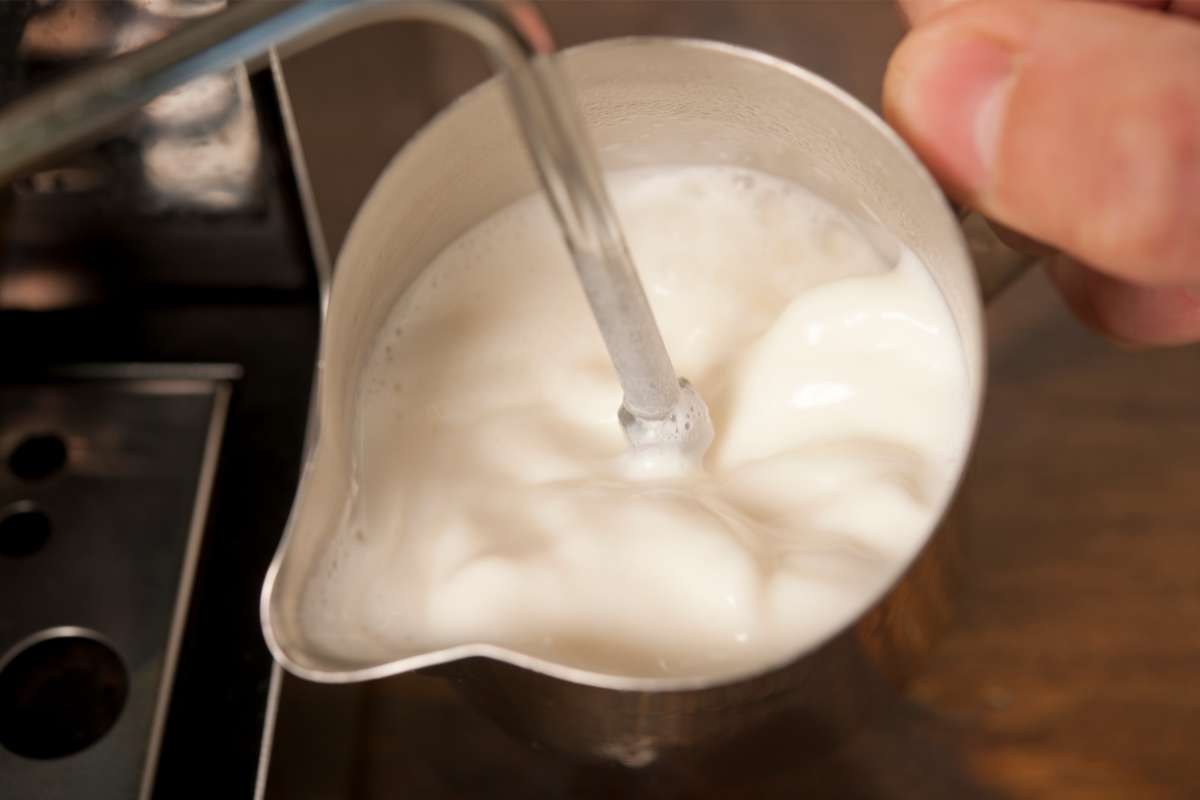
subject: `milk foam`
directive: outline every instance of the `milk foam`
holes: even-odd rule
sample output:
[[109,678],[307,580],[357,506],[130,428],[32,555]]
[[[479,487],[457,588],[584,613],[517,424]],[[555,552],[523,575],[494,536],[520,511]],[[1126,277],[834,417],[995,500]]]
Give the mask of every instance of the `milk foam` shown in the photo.
[[354,422],[357,489],[304,597],[303,625],[315,646],[352,660],[388,660],[464,643],[490,643],[595,672],[635,676],[726,676],[779,662],[827,637],[866,606],[920,546],[961,465],[968,436],[969,383],[953,319],[930,276],[908,250],[888,264],[841,213],[793,183],[732,167],[671,167],[613,172],[608,182],[649,298],[678,372],[692,381],[709,405],[716,435],[701,470],[629,458],[616,416],[622,394],[547,206],[540,197],[528,197],[488,219],[447,248],[400,299],[372,349],[361,379]]

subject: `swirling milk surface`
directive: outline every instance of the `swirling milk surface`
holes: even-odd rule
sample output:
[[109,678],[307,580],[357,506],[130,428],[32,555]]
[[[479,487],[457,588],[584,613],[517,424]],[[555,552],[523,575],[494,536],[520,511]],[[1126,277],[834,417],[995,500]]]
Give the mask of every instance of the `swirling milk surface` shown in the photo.
[[491,643],[590,671],[639,677],[724,676],[768,666],[817,643],[862,610],[918,549],[960,466],[968,437],[968,378],[952,317],[933,281],[911,252],[886,265],[842,214],[796,184],[732,167],[667,167],[614,172],[608,179],[633,255],[675,365],[709,403],[716,436],[701,468],[665,475],[630,462],[616,416],[622,394],[551,215],[541,196],[524,199],[486,220],[444,250],[400,299],[374,344],[360,381],[354,422],[357,491],[303,598],[303,623],[316,646],[345,657],[380,661],[470,642]]

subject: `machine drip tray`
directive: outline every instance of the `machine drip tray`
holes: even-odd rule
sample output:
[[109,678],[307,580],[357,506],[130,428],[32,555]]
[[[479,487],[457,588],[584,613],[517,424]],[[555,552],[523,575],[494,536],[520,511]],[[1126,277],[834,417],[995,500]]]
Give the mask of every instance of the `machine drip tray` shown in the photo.
[[149,794],[231,391],[240,370],[224,365],[115,365],[78,367],[0,386],[0,639],[0,774],[4,775],[5,796],[57,798],[133,798]]

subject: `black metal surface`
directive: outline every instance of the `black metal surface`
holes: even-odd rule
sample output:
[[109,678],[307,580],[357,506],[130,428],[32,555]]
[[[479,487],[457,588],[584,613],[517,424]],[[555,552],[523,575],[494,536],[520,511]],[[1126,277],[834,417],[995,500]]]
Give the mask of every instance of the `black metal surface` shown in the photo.
[[298,477],[318,325],[315,297],[306,305],[241,307],[217,312],[197,310],[171,322],[187,329],[188,346],[229,352],[246,370],[233,401],[191,607],[164,741],[155,798],[252,796],[272,660],[263,642],[257,612],[262,580],[284,526]]
[[123,798],[136,794],[154,768],[163,711],[161,700],[171,679],[179,632],[176,622],[181,589],[189,585],[198,532],[197,517],[205,512],[216,437],[224,423],[228,381],[184,377],[185,367],[163,369],[163,377],[90,377],[56,376],[39,382],[0,384],[0,452],[18,453],[32,431],[55,430],[68,444],[67,460],[55,476],[31,482],[10,471],[0,472],[0,504],[33,503],[53,526],[55,537],[22,559],[0,559],[0,654],[1,775],[17,796]]
[[[286,520],[298,476],[319,325],[316,279],[270,75],[264,72],[250,79],[263,146],[265,185],[262,211],[223,219],[123,214],[115,198],[111,209],[90,219],[78,196],[39,197],[37,214],[16,207],[12,190],[0,212],[0,298],[6,284],[34,273],[48,280],[73,282],[86,288],[75,301],[44,311],[0,307],[0,362],[4,382],[42,373],[56,365],[99,363],[232,363],[244,369],[233,393],[162,743],[155,798],[252,797],[272,661],[261,639],[257,608],[262,579]],[[64,225],[56,236],[57,208],[62,211]]]

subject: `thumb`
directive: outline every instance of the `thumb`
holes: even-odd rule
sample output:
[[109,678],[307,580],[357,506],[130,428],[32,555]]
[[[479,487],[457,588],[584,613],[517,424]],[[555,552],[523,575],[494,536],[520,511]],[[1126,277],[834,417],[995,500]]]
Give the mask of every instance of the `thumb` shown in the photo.
[[893,55],[885,84],[884,112],[956,198],[1032,238],[1047,242],[1123,281],[1150,286],[1200,285],[1200,126],[1200,26],[1189,20],[1108,4],[1008,0],[1004,2],[968,2],[939,13],[910,33]]

